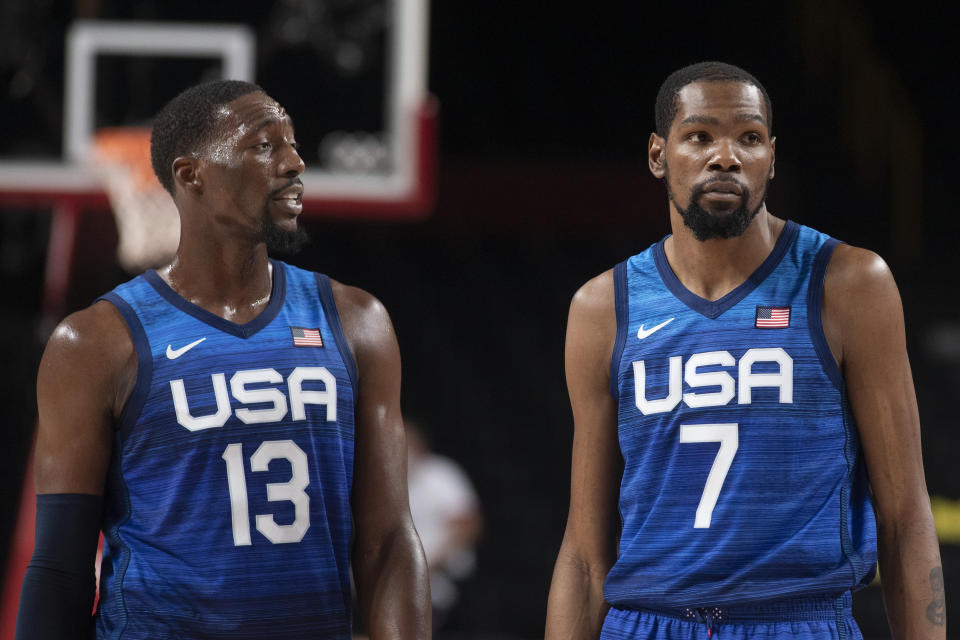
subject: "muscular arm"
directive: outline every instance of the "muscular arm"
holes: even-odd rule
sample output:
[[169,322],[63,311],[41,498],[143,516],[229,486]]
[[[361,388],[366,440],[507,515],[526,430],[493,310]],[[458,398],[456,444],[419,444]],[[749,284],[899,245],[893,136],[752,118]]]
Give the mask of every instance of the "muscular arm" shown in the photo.
[[841,365],[862,442],[878,517],[878,549],[884,599],[891,630],[895,638],[945,638],[945,605],[939,549],[923,472],[918,410],[906,348],[902,306],[896,285],[886,264],[874,253],[840,244],[836,250],[826,273],[823,314],[825,331],[834,354]]
[[584,285],[573,298],[569,313],[565,352],[567,384],[574,420],[570,507],[563,540],[556,563],[549,595],[546,628],[546,640],[598,638],[608,606],[603,597],[603,583],[615,559],[618,531],[617,508],[618,487],[622,466],[617,439],[617,410],[609,389],[610,364],[616,333],[613,278],[611,270]]
[[67,318],[57,327],[48,344],[39,369],[37,387],[39,416],[35,455],[35,483],[37,491],[37,533],[34,553],[22,586],[16,640],[86,637],[94,593],[94,566],[105,477],[111,452],[112,424],[135,381],[136,356],[123,321],[112,306],[103,302]]
[[38,494],[57,493],[76,493],[102,495],[111,452],[114,419],[118,418],[135,382],[136,354],[128,331],[119,313],[110,303],[100,302],[93,306],[70,316],[56,328],[47,345],[39,368],[37,388],[39,418],[35,454],[35,481]]
[[333,283],[334,295],[346,337],[356,360],[358,376],[355,422],[356,436],[352,505],[356,531],[353,564],[360,606],[371,640],[399,638],[430,638],[430,598],[426,560],[409,511],[406,473],[407,469],[406,446],[400,407],[400,355],[392,324],[384,307],[370,295],[358,289]]

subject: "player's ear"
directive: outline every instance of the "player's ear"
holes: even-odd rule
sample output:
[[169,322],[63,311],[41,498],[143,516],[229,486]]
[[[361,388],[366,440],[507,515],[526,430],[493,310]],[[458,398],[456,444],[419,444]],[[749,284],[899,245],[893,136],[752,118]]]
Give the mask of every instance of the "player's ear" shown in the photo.
[[185,190],[189,191],[198,192],[202,191],[202,182],[198,164],[199,162],[197,158],[188,156],[180,156],[175,159],[172,164],[172,170],[175,183]]
[[770,141],[771,149],[771,161],[769,174],[768,179],[773,179],[775,171],[774,172],[775,158],[775,146],[776,138],[771,136],[771,143]]
[[656,178],[661,179],[665,176],[665,145],[666,147],[665,139],[655,133],[651,133],[648,143],[648,166],[650,171]]

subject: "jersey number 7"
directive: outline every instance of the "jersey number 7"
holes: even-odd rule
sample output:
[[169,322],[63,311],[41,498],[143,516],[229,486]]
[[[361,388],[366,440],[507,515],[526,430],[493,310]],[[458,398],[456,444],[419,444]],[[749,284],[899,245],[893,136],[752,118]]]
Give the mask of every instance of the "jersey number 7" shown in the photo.
[[738,424],[734,423],[717,424],[680,425],[680,443],[691,443],[720,442],[720,447],[707,478],[697,510],[694,528],[710,528],[712,513],[716,504],[726,476],[730,468],[738,447]]

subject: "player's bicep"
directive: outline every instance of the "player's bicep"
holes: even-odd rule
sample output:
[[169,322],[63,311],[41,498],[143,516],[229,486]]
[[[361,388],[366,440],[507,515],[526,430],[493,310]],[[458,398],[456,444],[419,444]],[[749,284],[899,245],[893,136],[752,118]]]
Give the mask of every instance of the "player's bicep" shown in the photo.
[[132,345],[121,321],[110,317],[113,312],[102,308],[103,302],[99,308],[91,308],[73,315],[58,326],[49,341],[40,364],[37,381],[38,425],[35,453],[35,480],[37,493],[81,493],[101,495],[111,451],[113,415],[117,399],[118,381],[124,365],[133,355]]
[[356,430],[353,508],[357,524],[358,542],[368,539],[374,542],[395,528],[409,523],[406,471],[406,444],[400,405],[401,368],[399,347],[390,318],[380,302],[368,296],[359,305],[345,313],[344,324],[353,348],[358,370],[358,386],[356,397],[355,426]]
[[617,498],[622,465],[617,437],[617,408],[610,391],[609,379],[610,363],[616,331],[616,320],[613,308],[612,277],[607,282],[602,275],[600,281],[591,281],[574,297],[569,315],[565,353],[567,383],[574,420],[574,436],[572,460],[570,510],[566,535],[573,538],[581,551],[608,560],[614,550],[617,533]]
[[828,269],[825,296],[830,303],[827,320],[838,323],[842,340],[842,368],[851,406],[859,431],[878,509],[882,518],[909,506],[925,494],[920,445],[920,431],[917,404],[906,347],[902,305],[894,279],[886,265],[878,256],[860,249],[838,246],[839,262]]

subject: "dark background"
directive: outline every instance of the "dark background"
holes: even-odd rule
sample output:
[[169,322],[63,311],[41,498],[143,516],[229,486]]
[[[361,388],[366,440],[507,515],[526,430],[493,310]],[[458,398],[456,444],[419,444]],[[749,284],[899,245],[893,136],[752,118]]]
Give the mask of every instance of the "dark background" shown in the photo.
[[[895,12],[865,2],[752,4],[469,2],[436,0],[431,10],[429,87],[441,103],[438,201],[430,218],[420,223],[365,222],[334,214],[306,220],[314,243],[291,261],[374,292],[391,311],[404,356],[404,409],[424,426],[439,451],[460,461],[476,483],[487,521],[474,574],[449,630],[467,637],[541,637],[548,585],[566,516],[572,424],[563,376],[563,341],[568,301],[581,283],[669,232],[664,192],[646,169],[645,152],[657,86],[670,71],[687,63],[715,58],[743,66],[762,80],[773,99],[778,171],[767,198],[771,211],[881,253],[893,268],[904,301],[910,353],[920,406],[927,480],[931,494],[960,500],[960,477],[953,471],[959,438],[951,399],[960,387],[960,322],[955,244],[960,236],[955,203],[957,85],[952,69],[958,56],[954,24],[920,3]],[[376,10],[377,2],[237,2],[171,8],[160,2],[5,3],[0,11],[0,118],[4,122],[0,156],[59,155],[63,33],[73,16],[248,22],[258,33],[258,82],[287,106],[300,127],[331,118],[358,117],[355,127],[377,126],[382,75],[374,61],[347,80],[335,71],[305,81],[304,65],[324,69],[322,47],[277,45],[280,20],[303,4],[321,5],[350,24]],[[0,291],[5,292],[0,324],[5,442],[0,484],[0,550],[6,550],[35,419],[34,376],[44,338],[40,317],[49,210],[0,208]],[[66,308],[74,311],[127,277],[111,261],[115,236],[108,212],[89,212],[81,221],[81,247]],[[117,83],[100,88],[111,120],[142,120],[165,98],[162,72],[136,87],[144,69],[116,69]],[[878,587],[857,595],[854,609],[867,637],[886,636]],[[950,616],[959,619],[960,547],[942,544]],[[375,34],[363,41],[372,61],[383,52]]]

